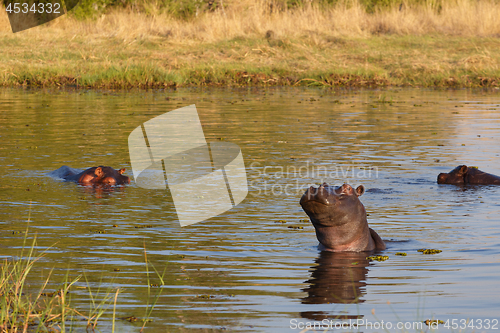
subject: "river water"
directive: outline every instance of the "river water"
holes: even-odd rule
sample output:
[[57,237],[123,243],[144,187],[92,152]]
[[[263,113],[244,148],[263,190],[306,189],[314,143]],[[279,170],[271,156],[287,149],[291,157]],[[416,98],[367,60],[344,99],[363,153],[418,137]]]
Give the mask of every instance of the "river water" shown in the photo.
[[[30,288],[36,290],[51,273],[48,291],[59,289],[61,282],[81,276],[69,292],[75,308],[88,315],[90,293],[99,300],[117,295],[116,317],[136,316],[138,322],[116,319],[117,332],[138,332],[152,307],[145,332],[210,332],[215,331],[266,332],[331,331],[352,332],[410,332],[431,331],[422,321],[435,318],[444,321],[435,332],[499,332],[500,218],[499,186],[460,187],[436,184],[436,176],[461,164],[479,167],[483,171],[500,175],[500,91],[398,89],[376,90],[334,90],[313,88],[183,89],[151,92],[139,91],[124,92],[0,89],[0,259],[20,257],[26,230],[28,248],[36,237],[35,254],[42,255],[29,276]],[[132,176],[127,140],[131,131],[153,117],[195,103],[207,142],[230,142],[240,146],[247,170],[249,194],[237,207],[203,222],[181,228],[169,191],[145,189],[134,184],[107,190],[88,188],[48,177],[47,173],[64,165],[82,169],[102,164],[127,169],[126,174]],[[366,193],[360,198],[367,210],[370,225],[387,243],[387,261],[367,261],[365,253],[332,254],[318,251],[314,230],[298,202],[307,185],[323,182],[366,186]],[[111,331],[112,299],[105,304],[111,304],[97,327],[104,332]],[[440,249],[442,253],[426,255],[416,251],[422,248]]]

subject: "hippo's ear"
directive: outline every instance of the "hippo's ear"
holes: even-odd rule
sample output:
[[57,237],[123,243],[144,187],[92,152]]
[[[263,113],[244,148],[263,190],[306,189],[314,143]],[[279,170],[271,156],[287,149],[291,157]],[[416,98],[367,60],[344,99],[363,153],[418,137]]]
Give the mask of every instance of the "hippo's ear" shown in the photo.
[[466,165],[462,165],[460,169],[460,173],[462,174],[466,174],[468,170],[468,167]]
[[126,170],[127,169],[123,168],[118,171],[120,175],[121,174],[122,175]]
[[361,185],[357,187],[356,190],[356,194],[358,197],[364,194],[365,190],[365,187],[362,185]]
[[104,173],[101,167],[97,167],[95,171],[94,170],[94,174],[99,178],[102,178],[104,175]]

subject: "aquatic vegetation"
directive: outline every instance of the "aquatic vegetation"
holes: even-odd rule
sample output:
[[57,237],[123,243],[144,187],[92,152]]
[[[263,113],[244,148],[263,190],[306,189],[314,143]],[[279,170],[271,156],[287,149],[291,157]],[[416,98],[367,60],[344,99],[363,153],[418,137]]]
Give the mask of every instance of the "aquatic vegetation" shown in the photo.
[[395,254],[395,255],[402,256],[407,256],[407,253],[403,252],[398,252],[396,253]]
[[423,322],[424,323],[428,326],[438,324],[444,324],[446,323],[442,320],[432,320],[428,319]]
[[[72,308],[66,296],[71,286],[79,280],[79,277],[63,284],[62,288],[54,292],[45,292],[45,287],[49,284],[50,274],[38,292],[33,292],[28,289],[27,282],[28,276],[34,265],[40,258],[33,258],[35,240],[34,238],[32,247],[25,253],[26,259],[10,260],[4,260],[0,268],[0,332],[7,332],[26,331],[35,332],[56,330],[54,331],[64,330],[65,323],[78,314],[76,310]],[[22,252],[20,258],[24,257]]]
[[366,257],[367,260],[372,261],[385,261],[389,259],[389,256],[377,255],[373,256],[370,256]]
[[119,318],[130,322],[135,322],[139,319],[138,318],[134,316],[131,316],[127,317]]
[[288,226],[289,229],[300,230],[298,229],[303,229],[303,226]]
[[[52,270],[37,292],[28,284],[28,278],[36,263],[45,256],[45,251],[35,257],[36,237],[33,238],[31,247],[27,250],[26,243],[28,236],[28,229],[26,229],[22,249],[16,260],[5,259],[0,265],[0,332],[60,332],[73,331],[75,323],[86,321],[87,331],[94,331],[98,323],[111,305],[113,305],[112,327],[111,332],[115,332],[116,305],[119,292],[119,288],[108,287],[103,296],[100,286],[94,291],[87,280],[87,289],[90,302],[87,314],[71,305],[71,301],[68,295],[72,287],[81,279],[82,275],[72,279],[66,278],[55,291],[46,291],[51,279]],[[148,261],[145,254],[146,269],[149,283],[149,266],[153,268],[162,284],[148,283],[148,295],[150,287],[158,287],[164,284],[163,278],[165,271],[161,275]],[[141,319],[144,328],[146,324],[153,320],[149,319],[161,292],[161,287],[152,304],[147,306],[145,319]],[[121,271],[118,267],[114,271]]]
[[58,296],[60,297],[70,292],[67,290],[60,289],[54,292],[43,293],[39,294],[42,296],[51,297]]
[[127,317],[122,317],[117,319],[125,320],[132,323],[134,322],[141,321],[145,323],[149,322],[153,322],[153,320],[149,318],[143,318],[141,319],[134,316],[131,316]]
[[435,254],[443,252],[441,251],[443,250],[433,249],[425,249],[423,252],[423,254]]
[[416,251],[423,253],[424,254],[437,254],[442,252],[442,250],[436,249],[420,249]]

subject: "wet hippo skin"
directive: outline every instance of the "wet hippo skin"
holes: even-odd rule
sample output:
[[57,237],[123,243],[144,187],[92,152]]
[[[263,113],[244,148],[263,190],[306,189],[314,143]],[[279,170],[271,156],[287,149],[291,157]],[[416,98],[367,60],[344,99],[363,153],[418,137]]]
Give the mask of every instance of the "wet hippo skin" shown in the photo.
[[368,226],[366,211],[359,198],[364,192],[364,186],[361,185],[354,190],[350,185],[345,184],[336,188],[325,183],[317,188],[311,186],[304,194],[300,201],[301,206],[310,218],[312,223],[315,228],[317,238],[320,243],[320,248],[324,250],[336,252],[351,251],[355,252],[379,250],[383,250],[386,248],[385,244],[378,234]]
[[490,174],[473,167],[468,167],[465,165],[460,165],[448,173],[440,173],[437,178],[438,184],[471,185],[500,185],[500,177],[495,175]]
[[92,167],[83,171],[78,169],[74,169],[67,166],[63,166],[47,175],[59,178],[69,181],[74,181],[82,185],[122,185],[130,183],[130,178],[124,175],[125,169],[116,170],[111,167],[105,166]]

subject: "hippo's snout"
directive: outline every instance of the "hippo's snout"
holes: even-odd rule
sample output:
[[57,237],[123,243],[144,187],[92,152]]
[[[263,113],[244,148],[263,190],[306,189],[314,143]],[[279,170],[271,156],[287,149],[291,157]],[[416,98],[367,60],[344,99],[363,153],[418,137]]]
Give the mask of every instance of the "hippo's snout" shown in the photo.
[[327,205],[331,204],[330,200],[328,200],[329,196],[329,192],[327,188],[326,189],[324,184],[318,187],[310,186],[308,190],[305,192],[300,201],[301,206],[302,205],[310,201],[314,201]]
[[440,184],[444,184],[446,182],[447,174],[443,173],[440,173],[437,178],[437,183]]

